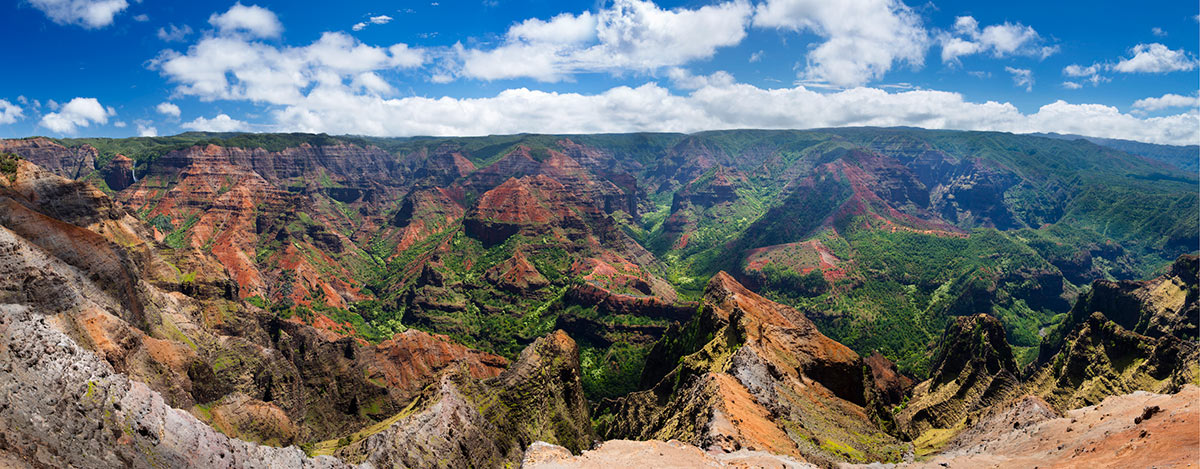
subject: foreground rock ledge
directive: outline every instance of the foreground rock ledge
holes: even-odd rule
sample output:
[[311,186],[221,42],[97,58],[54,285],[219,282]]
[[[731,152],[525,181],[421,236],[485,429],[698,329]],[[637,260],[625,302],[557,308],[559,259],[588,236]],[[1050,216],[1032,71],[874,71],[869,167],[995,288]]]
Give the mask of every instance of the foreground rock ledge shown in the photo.
[[603,443],[596,449],[584,452],[578,456],[574,456],[566,448],[543,442],[536,442],[527,449],[522,467],[528,469],[608,469],[624,467],[651,467],[660,469],[709,468],[754,468],[815,469],[814,465],[801,462],[789,457],[761,451],[741,450],[729,453],[708,453],[694,446],[674,440],[664,442],[656,440],[644,441],[610,440]]

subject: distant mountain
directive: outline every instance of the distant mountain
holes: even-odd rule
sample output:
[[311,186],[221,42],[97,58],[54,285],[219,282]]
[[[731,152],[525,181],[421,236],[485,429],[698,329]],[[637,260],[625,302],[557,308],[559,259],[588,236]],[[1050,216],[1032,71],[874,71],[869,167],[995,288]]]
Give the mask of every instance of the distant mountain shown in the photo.
[[1173,145],[1153,144],[1128,140],[1084,136],[1069,134],[1045,133],[1036,133],[1032,135],[1069,140],[1083,139],[1099,145],[1166,163],[1194,174],[1200,169],[1200,145]]

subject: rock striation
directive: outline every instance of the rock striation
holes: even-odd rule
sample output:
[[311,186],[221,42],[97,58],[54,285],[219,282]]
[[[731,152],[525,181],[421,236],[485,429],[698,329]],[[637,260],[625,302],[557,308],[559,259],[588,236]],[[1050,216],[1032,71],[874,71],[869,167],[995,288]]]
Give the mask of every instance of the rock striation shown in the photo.
[[20,139],[0,139],[0,153],[14,153],[44,169],[59,176],[70,179],[81,179],[89,175],[95,168],[95,163],[99,155],[97,150],[89,144],[76,147],[66,147],[43,137]]
[[650,389],[630,394],[601,410],[602,434],[606,439],[664,440],[675,439],[712,451],[762,450],[817,462],[856,460],[899,460],[904,445],[880,430],[873,420],[880,414],[872,391],[872,378],[858,354],[822,335],[811,322],[796,310],[770,301],[749,291],[724,272],[715,275],[706,288],[699,315],[685,326],[670,329],[651,352],[641,382]]
[[332,453],[350,462],[367,462],[376,467],[499,467],[520,462],[526,448],[536,441],[550,441],[576,453],[590,447],[594,441],[587,405],[580,382],[578,350],[574,341],[563,332],[558,331],[531,344],[510,368],[495,378],[479,381],[469,379],[461,369],[449,370],[401,413],[393,417],[391,425],[374,433],[369,429],[332,443],[317,446],[322,451],[334,449]]

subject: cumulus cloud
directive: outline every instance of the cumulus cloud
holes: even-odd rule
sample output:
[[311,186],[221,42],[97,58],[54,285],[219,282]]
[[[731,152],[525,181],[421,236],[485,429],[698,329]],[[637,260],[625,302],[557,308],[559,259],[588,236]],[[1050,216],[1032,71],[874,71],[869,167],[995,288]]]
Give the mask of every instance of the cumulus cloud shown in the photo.
[[213,13],[208,21],[222,33],[241,33],[260,38],[271,38],[278,37],[282,32],[283,28],[275,13],[267,9],[256,5],[246,6],[238,2],[227,11],[219,15]]
[[818,92],[801,85],[790,88],[768,89],[726,80],[713,80],[683,96],[652,82],[636,87],[616,87],[598,94],[556,93],[521,88],[505,90],[492,97],[477,98],[423,97],[387,98],[353,93],[345,89],[325,89],[309,94],[303,102],[270,110],[272,130],[391,136],[434,135],[457,136],[520,133],[587,133],[647,131],[688,132],[717,129],[750,128],[788,129],[850,126],[911,126],[940,129],[989,130],[1024,133],[1055,132],[1120,138],[1157,143],[1193,144],[1200,140],[1200,114],[1194,112],[1155,118],[1140,118],[1119,112],[1115,107],[1057,101],[1026,115],[1009,103],[967,101],[958,93],[928,90],[890,92],[876,88],[854,88],[832,93]]
[[193,31],[191,27],[187,25],[180,27],[173,24],[169,24],[165,27],[160,27],[157,32],[157,37],[161,40],[169,42],[176,42],[185,40]]
[[560,81],[575,73],[588,72],[651,71],[661,68],[681,65],[693,60],[711,58],[718,48],[738,44],[745,36],[751,8],[745,1],[740,0],[692,9],[665,10],[648,0],[615,0],[611,5],[595,14],[586,11],[580,14],[563,13],[548,20],[528,19],[511,27],[499,46],[489,49],[474,49],[457,45],[452,58],[455,62],[442,76],[445,80],[460,77],[490,80],[526,77],[549,82]]
[[373,24],[381,25],[390,22],[393,18],[389,16],[385,15],[381,15],[377,16],[373,16],[368,19]]
[[1173,50],[1160,43],[1139,44],[1130,49],[1134,57],[1121,59],[1112,69],[1124,73],[1165,73],[1179,71],[1190,71],[1197,67],[1197,61],[1191,57],[1183,50]]
[[0,98],[0,124],[10,124],[14,123],[19,119],[24,117],[23,108],[6,100]]
[[[706,10],[661,10],[652,4],[627,0],[599,13],[565,14],[545,20],[527,20],[512,26],[497,47],[485,50],[459,46],[449,54],[461,60],[459,69],[445,70],[446,81],[460,76],[491,77],[530,77],[554,81],[582,71],[644,70],[662,68],[678,93],[654,81],[636,87],[622,86],[591,94],[550,92],[520,88],[504,90],[493,96],[471,98],[395,96],[394,86],[384,79],[388,72],[425,65],[427,52],[400,44],[385,48],[363,44],[343,33],[327,33],[311,45],[295,47],[271,45],[237,34],[217,33],[206,36],[183,53],[167,51],[153,65],[175,85],[175,93],[210,100],[244,101],[259,104],[266,121],[253,129],[389,136],[436,135],[459,136],[530,132],[577,133],[655,131],[690,132],[715,129],[746,128],[780,129],[853,126],[911,126],[946,129],[1073,133],[1161,143],[1195,143],[1200,140],[1200,110],[1153,118],[1122,113],[1112,106],[1057,101],[1025,114],[1009,103],[967,101],[961,94],[931,90],[893,90],[857,86],[834,92],[816,90],[812,84],[772,89],[739,83],[726,72],[695,76],[680,64],[714,52],[720,40],[670,52],[642,62],[639,58],[649,44],[669,44],[663,29],[639,30],[652,17],[651,24],[685,21],[693,26]],[[224,114],[183,124],[185,129],[222,131],[251,129],[251,125]],[[741,35],[755,13],[747,4],[734,2],[705,7],[716,10],[727,8],[742,15],[729,30]],[[1026,77],[1029,82],[1015,81],[1019,86],[1032,87],[1031,71],[1009,67],[1015,78]],[[488,56],[498,61],[494,70],[484,67]],[[603,66],[597,57],[616,57],[609,64]],[[470,62],[477,66],[468,76],[463,67]],[[465,60],[473,53],[481,54],[476,62]],[[711,18],[723,26],[730,18]]]
[[87,127],[93,124],[106,124],[109,117],[116,114],[112,107],[106,108],[95,98],[88,98],[76,97],[61,107],[58,111],[45,114],[40,121],[40,125],[54,132],[62,134],[73,134],[81,127]]
[[822,43],[809,51],[806,57],[807,64],[801,76],[805,80],[830,83],[836,86],[856,86],[880,78],[897,63],[906,63],[914,67],[922,66],[929,39],[918,15],[899,0],[768,0],[755,7],[753,23],[756,27],[784,29],[799,32],[810,32],[824,39]]
[[1011,67],[1005,67],[1006,71],[1011,74],[1015,86],[1020,87],[1025,87],[1027,92],[1031,92],[1034,82],[1031,69],[1022,69]]
[[1150,97],[1138,100],[1133,103],[1133,108],[1145,111],[1157,111],[1169,108],[1177,108],[1181,107],[1194,108],[1200,106],[1200,98],[1193,96],[1186,96],[1175,94],[1166,94],[1160,97]]
[[1047,45],[1045,40],[1032,27],[1016,23],[1006,22],[1002,24],[990,25],[980,30],[978,21],[970,16],[957,17],[953,30],[940,33],[937,37],[942,49],[941,56],[943,63],[959,63],[960,57],[981,53],[990,53],[997,58],[1016,55],[1045,58],[1057,52],[1059,46]]
[[347,34],[338,32],[325,34],[307,47],[277,47],[238,36],[215,35],[203,38],[184,53],[165,51],[152,64],[171,81],[177,84],[176,90],[179,94],[197,96],[205,100],[225,99],[244,100],[272,104],[292,104],[302,101],[307,93],[326,88],[354,87],[378,93],[391,90],[377,75],[364,75],[375,71],[406,69],[421,65],[425,61],[424,51],[410,48],[405,44],[396,44],[386,48],[365,45]]
[[243,131],[249,128],[245,122],[231,118],[229,115],[222,113],[210,119],[202,117],[198,117],[193,121],[182,124],[182,127],[190,130],[216,132],[226,132]]
[[1152,34],[1158,37],[1163,37],[1167,36],[1167,32],[1161,28],[1157,27],[1153,27],[1151,31],[1152,31]]
[[78,25],[88,29],[102,28],[112,24],[116,15],[128,7],[128,3],[124,0],[28,0],[30,5],[46,14],[48,18],[60,25]]
[[156,108],[157,112],[164,115],[178,118],[181,114],[180,108],[176,105],[172,103],[168,102],[164,102],[157,105]]

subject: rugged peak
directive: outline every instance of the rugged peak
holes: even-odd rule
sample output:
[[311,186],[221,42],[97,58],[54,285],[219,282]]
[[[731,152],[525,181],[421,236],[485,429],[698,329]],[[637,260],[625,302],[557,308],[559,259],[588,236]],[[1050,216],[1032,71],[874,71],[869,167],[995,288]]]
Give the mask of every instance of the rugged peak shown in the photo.
[[540,201],[538,195],[525,178],[510,178],[502,184],[484,194],[480,197],[472,214],[471,218],[480,218],[495,222],[515,224],[546,223],[554,216]]
[[535,379],[538,375],[558,377],[563,381],[557,384],[569,387],[578,386],[578,397],[583,398],[579,372],[580,367],[578,346],[574,340],[562,330],[557,330],[547,336],[538,339],[524,349],[512,366],[499,376],[498,380],[508,386]]
[[346,439],[352,443],[336,450],[335,454],[353,463],[368,462],[375,467],[501,467],[521,460],[525,448],[537,441],[548,441],[578,452],[591,447],[595,440],[580,379],[578,348],[573,340],[562,331],[557,331],[528,345],[513,365],[497,378],[478,381],[454,371],[445,374],[407,409],[395,417],[392,425],[373,434],[359,433],[327,444],[341,446]]
[[[755,323],[763,323],[778,327],[798,328],[815,331],[815,326],[805,317],[793,308],[773,302],[749,290],[726,272],[721,271],[712,277],[706,287],[702,302],[713,309],[714,313],[725,320],[730,320],[732,314],[738,314]],[[754,330],[750,333],[757,334]]]
[[134,183],[134,176],[133,169],[134,161],[122,154],[117,154],[115,158],[110,162],[105,171],[104,179],[109,188],[115,191],[120,191],[128,187]]
[[549,282],[524,255],[521,250],[517,250],[511,257],[488,270],[485,274],[488,280],[494,282],[502,288],[516,293],[520,293],[529,290],[535,290],[547,286]]
[[935,383],[941,384],[958,379],[966,366],[971,362],[980,371],[990,375],[1005,373],[1018,374],[1018,369],[1002,323],[993,316],[982,314],[957,317],[948,325],[939,342],[940,346],[931,367],[931,376]]
[[948,429],[957,427],[990,407],[1003,403],[1014,397],[1020,386],[1017,367],[1002,324],[992,316],[980,314],[955,318],[947,326],[942,336],[932,366],[931,379],[916,385],[906,408],[896,415],[897,423],[901,432],[914,440],[933,428]]
[[1120,281],[1098,280],[1093,282],[1091,290],[1080,297],[1066,319],[1043,340],[1039,355],[1039,363],[1046,363],[1063,348],[1068,336],[1089,319],[1092,313],[1102,313],[1105,318],[1132,332],[1154,338],[1173,336],[1183,339],[1196,339],[1200,332],[1200,308],[1197,298],[1200,288],[1197,273],[1200,269],[1200,258],[1194,255],[1182,255],[1170,266],[1165,274],[1151,280],[1139,281]]
[[[702,302],[701,313],[686,325],[669,330],[649,354],[642,382],[651,390],[633,393],[619,401],[606,437],[642,439],[676,439],[705,448],[731,450],[739,448],[766,450],[814,460],[846,460],[850,454],[871,454],[873,458],[895,458],[898,454],[896,443],[870,420],[865,388],[870,379],[857,353],[819,333],[809,320],[794,309],[773,302],[749,291],[724,271],[709,280]],[[823,441],[821,448],[812,447],[812,441]],[[784,422],[805,422],[798,428]],[[851,451],[829,450],[834,446]]]

